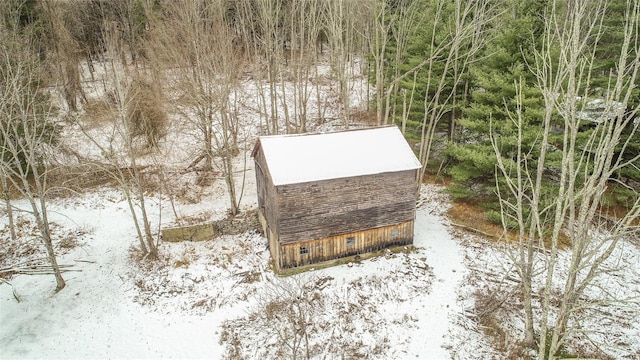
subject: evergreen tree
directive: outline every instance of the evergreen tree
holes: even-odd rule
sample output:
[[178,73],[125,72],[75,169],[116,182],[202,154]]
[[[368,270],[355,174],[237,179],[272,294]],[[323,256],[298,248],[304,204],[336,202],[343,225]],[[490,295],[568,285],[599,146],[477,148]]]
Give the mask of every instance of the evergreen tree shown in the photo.
[[[499,204],[495,192],[496,187],[505,184],[496,184],[495,173],[496,156],[492,144],[492,136],[499,146],[504,162],[508,164],[516,159],[516,128],[510,117],[516,110],[516,86],[521,87],[522,104],[525,124],[523,144],[529,164],[535,166],[540,149],[537,143],[544,105],[536,78],[530,69],[536,51],[540,48],[544,29],[544,14],[552,4],[547,1],[529,1],[519,2],[506,0],[501,18],[493,29],[493,38],[487,46],[481,59],[472,69],[473,87],[469,104],[462,109],[463,118],[458,121],[461,127],[454,140],[448,147],[447,152],[453,163],[447,170],[455,182],[448,190],[454,197],[483,205],[490,219],[499,222]],[[606,90],[611,74],[615,74],[623,33],[618,29],[624,21],[627,4],[622,0],[614,0],[603,9],[606,13],[603,31],[589,39],[597,45],[593,64],[594,76],[587,89],[580,90],[589,96],[581,98],[584,116],[577,141],[584,144],[596,127],[597,117],[610,115],[617,104],[608,104]],[[550,190],[560,175],[557,151],[549,151],[545,176],[546,189]],[[640,180],[640,163],[619,171],[618,176],[622,181],[631,184]],[[630,139],[623,158],[634,159],[640,150],[640,140],[637,136]],[[614,186],[613,202],[633,201],[633,197],[630,192]],[[557,124],[550,140],[551,144],[557,148],[562,148],[560,137],[564,129]],[[626,110],[627,114],[632,113],[636,116],[640,96],[634,96]]]
[[527,65],[531,61],[544,25],[544,3],[535,1],[518,2],[505,3],[506,8],[493,31],[493,38],[485,50],[481,60],[472,68],[473,86],[470,103],[462,109],[463,117],[459,122],[461,129],[447,150],[454,163],[447,169],[455,183],[448,189],[454,197],[485,204],[490,212],[498,216],[499,205],[495,196],[495,172],[496,156],[492,146],[490,133],[494,136],[507,163],[516,156],[516,127],[509,115],[515,113],[516,99],[516,86],[522,88],[523,105],[527,130],[524,134],[525,149],[531,149],[527,156],[534,161],[539,151],[536,147],[537,136],[542,120],[541,111],[544,105],[541,94],[535,87],[535,80]]
[[[389,58],[385,87],[377,86],[379,92],[381,88],[386,89],[385,110],[385,123],[394,122],[401,125],[403,132],[408,139],[417,141],[418,157],[423,166],[419,175],[421,177],[435,158],[437,167],[441,162],[446,141],[452,137],[461,106],[467,100],[470,87],[469,70],[479,51],[486,44],[485,30],[494,15],[494,6],[492,2],[481,0],[440,0],[423,2],[416,9],[420,15],[420,29],[405,39],[403,57]],[[392,40],[387,46],[388,54],[398,54],[396,40],[398,36],[391,36]]]
[[[454,65],[447,62],[447,58],[450,54],[452,34],[451,29],[456,26],[454,17],[455,3],[450,1],[442,2],[436,1],[426,3],[418,8],[421,13],[420,30],[415,32],[407,40],[405,57],[387,69],[390,74],[386,77],[392,81],[399,75],[411,70],[430,57],[434,57],[434,61],[429,63],[414,74],[405,78],[397,85],[391,103],[391,116],[394,122],[400,124],[406,117],[406,136],[410,139],[420,139],[423,125],[425,126],[425,111],[434,111],[433,107],[425,109],[425,97],[427,104],[435,97],[436,93],[449,94],[454,91],[454,86],[459,86],[456,97],[462,98],[463,87],[459,85],[464,78],[464,74],[455,73]],[[452,105],[457,102],[452,99],[447,102],[442,102],[433,106],[444,106],[443,112],[448,114],[447,121],[453,121],[455,112],[460,107]],[[391,37],[388,46],[389,57],[394,55],[396,46],[395,38]],[[445,76],[444,88],[440,87],[439,79]],[[447,131],[448,126],[443,124],[440,131]],[[470,45],[465,43],[462,48]]]
[[[603,92],[607,87],[612,75],[618,71],[617,66],[623,41],[625,16],[629,10],[630,2],[626,0],[609,0],[604,14],[602,33],[598,39],[598,45],[594,58],[594,75],[591,92],[594,98],[602,98],[607,96]],[[618,174],[619,179],[627,184],[631,181],[640,182],[640,162],[636,162],[635,167],[627,167],[621,170]],[[635,87],[634,93],[624,112],[636,118],[636,124],[640,119],[636,110],[640,104],[640,85],[636,80]],[[640,155],[640,137],[636,136],[629,139],[630,143],[623,155],[623,159],[630,160]],[[627,191],[617,188],[615,192],[620,201],[626,196]],[[625,142],[633,127],[631,123],[626,130]],[[630,198],[626,200],[634,200]]]

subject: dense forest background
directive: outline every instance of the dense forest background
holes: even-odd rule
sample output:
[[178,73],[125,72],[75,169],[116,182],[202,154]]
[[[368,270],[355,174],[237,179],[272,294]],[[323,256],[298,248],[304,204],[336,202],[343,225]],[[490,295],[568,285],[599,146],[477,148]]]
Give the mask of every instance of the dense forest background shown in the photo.
[[[196,109],[194,125],[201,129],[204,161],[210,169],[215,145],[214,117],[233,113],[231,97],[245,75],[264,85],[257,93],[265,134],[306,132],[308,119],[324,117],[322,107],[310,108],[311,89],[319,83],[318,68],[328,60],[336,80],[346,128],[356,119],[368,119],[371,124],[398,124],[415,146],[425,171],[453,179],[450,191],[458,199],[484,204],[490,217],[499,222],[499,208],[494,192],[496,155],[490,141],[491,131],[501,138],[502,157],[514,158],[514,129],[508,117],[516,108],[516,87],[520,87],[526,109],[524,137],[535,158],[535,135],[541,126],[545,105],[534,70],[535,54],[542,49],[550,9],[564,7],[563,1],[441,1],[431,0],[343,1],[289,1],[279,0],[184,2],[150,0],[82,1],[27,0],[3,3],[3,37],[8,56],[19,56],[14,50],[27,51],[39,68],[36,81],[40,87],[54,86],[60,89],[66,105],[62,112],[73,113],[89,106],[83,85],[82,65],[87,66],[93,76],[94,64],[116,58],[125,73],[122,80],[134,83],[140,93],[156,94],[145,101],[150,109],[153,101],[162,102],[163,91],[182,91]],[[597,32],[584,39],[593,44],[589,83],[581,84],[581,139],[587,139],[601,116],[617,105],[606,99],[607,85],[616,69],[623,45],[625,16],[632,10],[627,1],[613,0],[601,5],[588,4],[603,16]],[[369,112],[359,115],[350,110],[349,90],[354,87],[353,74],[369,73]],[[159,109],[152,115],[139,117],[135,135],[146,134],[151,145],[162,136],[163,113]],[[616,172],[619,181],[637,186],[640,176],[636,164]],[[605,200],[612,205],[626,204],[632,194],[618,186]],[[633,117],[640,101],[637,88],[624,107]],[[634,158],[640,151],[640,142],[635,136],[626,149],[626,158]],[[551,187],[559,170],[550,165],[547,172]],[[555,42],[553,53],[560,54],[564,45]],[[279,98],[293,98],[293,108]],[[284,87],[284,80],[293,82],[294,87]],[[554,134],[558,144],[559,124]],[[221,122],[234,125],[229,118]]]

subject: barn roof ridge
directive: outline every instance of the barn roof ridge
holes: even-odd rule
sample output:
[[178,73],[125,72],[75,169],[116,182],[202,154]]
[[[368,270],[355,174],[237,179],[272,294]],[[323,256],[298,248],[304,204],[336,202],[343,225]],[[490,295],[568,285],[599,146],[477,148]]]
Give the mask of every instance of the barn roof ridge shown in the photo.
[[374,125],[376,126],[357,127],[353,127],[346,129],[336,130],[324,132],[314,132],[298,133],[284,134],[266,135],[262,135],[258,138],[270,138],[293,137],[298,137],[309,136],[324,135],[340,133],[344,133],[358,131],[372,130],[384,128],[397,128],[397,125]]
[[346,130],[324,133],[313,133],[261,136],[256,142],[253,157],[260,147],[263,152],[274,186],[333,179],[418,169],[422,166],[396,125],[390,125]]

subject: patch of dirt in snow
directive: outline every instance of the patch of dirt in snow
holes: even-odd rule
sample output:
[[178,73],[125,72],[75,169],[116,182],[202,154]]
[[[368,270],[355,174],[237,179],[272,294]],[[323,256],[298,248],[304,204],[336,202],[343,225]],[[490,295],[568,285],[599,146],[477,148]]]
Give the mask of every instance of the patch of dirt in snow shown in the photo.
[[[269,256],[266,239],[253,231],[233,236],[224,236],[204,242],[163,243],[160,249],[162,255],[158,261],[132,261],[129,274],[133,287],[133,299],[150,311],[173,316],[179,314],[200,316],[211,313],[237,314],[222,326],[220,340],[230,358],[238,356],[272,358],[286,347],[286,340],[273,338],[274,331],[287,331],[295,327],[288,308],[281,304],[286,295],[297,301],[308,298],[309,314],[314,314],[306,322],[310,353],[336,359],[347,353],[351,356],[370,358],[383,358],[400,348],[407,347],[410,335],[419,325],[412,301],[430,292],[433,274],[424,254],[413,252],[386,255],[356,263],[282,278],[273,273],[269,267]],[[269,310],[280,306],[278,322],[269,314]],[[287,289],[284,297],[273,290],[279,288]]]
[[[163,243],[160,248],[161,256],[157,262],[132,262],[128,273],[132,284],[133,299],[150,311],[170,316],[187,315],[225,314],[228,319],[220,329],[220,342],[229,358],[242,357],[272,358],[276,356],[293,356],[291,337],[301,340],[291,331],[301,324],[300,315],[304,317],[305,346],[295,347],[299,351],[308,350],[312,358],[341,358],[345,356],[363,358],[400,358],[429,351],[415,345],[425,336],[432,335],[433,322],[441,312],[456,309],[455,280],[445,278],[448,269],[436,278],[430,257],[437,255],[424,248],[395,254],[391,253],[363,261],[281,278],[270,269],[266,239],[253,231],[233,236],[225,236],[206,242]],[[441,202],[445,197],[437,186],[425,186],[419,212],[433,219],[428,222],[436,224],[447,208]],[[447,334],[448,324],[437,324],[436,347],[448,337],[448,348],[455,348],[460,328],[452,329],[452,334]],[[450,287],[451,296],[444,296],[440,291],[433,293],[434,280],[439,287]]]
[[417,209],[424,209],[431,215],[444,218],[449,208],[451,207],[449,195],[443,192],[444,188],[434,184],[422,184],[420,188],[420,195],[416,205]]

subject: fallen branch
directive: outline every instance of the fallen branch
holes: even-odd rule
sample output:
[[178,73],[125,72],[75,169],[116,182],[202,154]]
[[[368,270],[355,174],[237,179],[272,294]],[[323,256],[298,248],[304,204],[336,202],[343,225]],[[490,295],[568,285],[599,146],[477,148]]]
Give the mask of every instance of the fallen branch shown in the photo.
[[[0,269],[0,274],[5,273],[10,273],[26,275],[47,275],[54,274],[52,267],[49,265],[33,265],[29,266],[14,266],[6,268]],[[77,269],[71,269],[75,265],[59,264],[60,272],[80,272],[83,270]]]
[[457,227],[473,232],[478,233],[485,236],[492,238],[495,238],[496,236],[492,234],[487,233],[478,229],[467,226],[466,225],[458,224],[451,222],[450,223],[451,225]]
[[478,318],[482,318],[488,314],[493,313],[500,308],[501,308],[503,304],[509,300],[511,300],[515,294],[519,289],[519,287],[515,286],[504,296],[495,303],[485,309],[484,309],[479,313],[477,315]]
[[602,220],[606,223],[606,225],[613,227],[615,224],[619,221],[614,218],[604,215],[600,213],[595,213],[595,216]]
[[0,283],[4,283],[10,286],[12,290],[12,293],[17,302],[20,302],[20,298],[19,297],[15,291],[15,289],[12,283],[7,280],[0,278]]
[[469,266],[468,269],[477,272],[481,273],[486,275],[486,279],[490,281],[498,283],[503,283],[506,279],[506,281],[510,281],[515,283],[518,284],[522,281],[521,280],[509,274],[501,276],[501,279],[498,279],[496,275],[501,274],[500,272],[485,270],[478,268]]
[[73,261],[80,262],[89,263],[93,264],[97,262],[90,260],[76,259]]
[[38,259],[33,259],[27,260],[8,266],[9,267],[0,268],[0,273],[9,272],[9,270],[15,268],[19,267],[28,266],[27,264],[34,263],[38,263],[43,262],[47,260],[46,258],[36,258]]
[[205,153],[202,153],[198,156],[192,161],[187,168],[187,170],[193,169],[199,163],[204,159],[206,155]]

